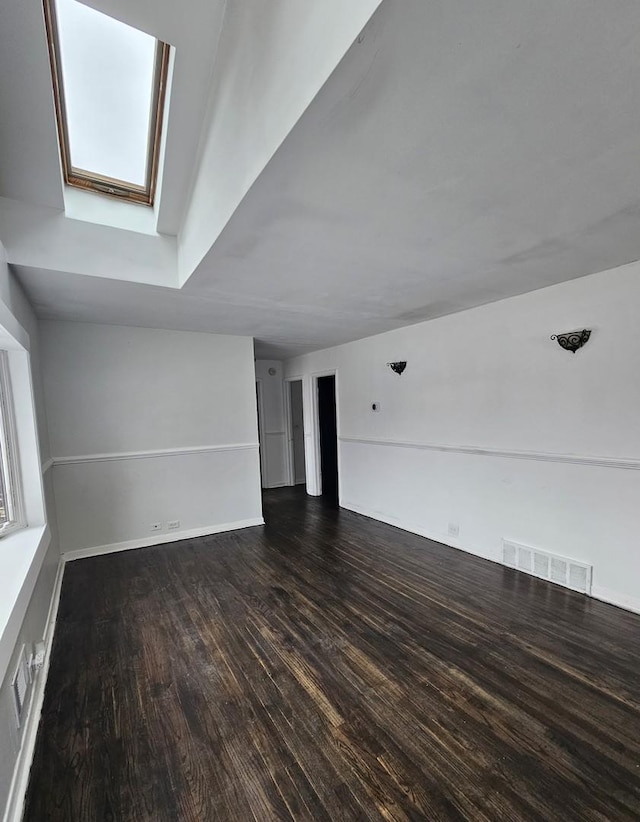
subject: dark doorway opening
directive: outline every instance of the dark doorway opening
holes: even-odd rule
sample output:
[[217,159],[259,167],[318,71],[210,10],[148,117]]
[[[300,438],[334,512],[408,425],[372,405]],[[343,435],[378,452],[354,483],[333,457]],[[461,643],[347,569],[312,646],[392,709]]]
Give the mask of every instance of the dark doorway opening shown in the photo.
[[327,501],[337,504],[338,500],[338,468],[335,375],[317,377],[318,412],[322,495]]

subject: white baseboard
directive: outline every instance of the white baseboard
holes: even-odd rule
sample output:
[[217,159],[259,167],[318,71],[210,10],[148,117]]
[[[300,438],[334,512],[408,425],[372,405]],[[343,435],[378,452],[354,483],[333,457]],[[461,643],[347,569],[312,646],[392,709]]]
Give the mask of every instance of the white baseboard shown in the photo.
[[[45,654],[43,667],[36,674],[27,712],[22,740],[11,783],[3,822],[21,822],[31,766],[33,759],[49,669],[65,566],[66,562],[81,558],[150,546],[228,531],[263,525],[263,518],[255,518],[203,528],[164,534],[144,539],[65,552],[59,562],[46,624],[44,640]],[[423,528],[409,527],[394,518],[375,511],[371,511],[353,503],[341,500],[339,505],[348,510],[454,548],[490,561],[498,561],[469,550],[450,537],[428,533]],[[599,586],[593,586],[591,596],[596,599],[632,612],[640,613],[640,600]]]
[[[415,534],[456,549],[477,557],[503,565],[500,559],[477,552],[470,549],[448,535],[442,535],[429,533],[423,529],[409,526],[392,517],[387,516],[379,512],[371,511],[349,502],[340,501],[340,506],[346,509],[370,518]],[[593,585],[590,596],[607,604],[613,605],[628,611],[640,614],[640,600],[604,587]]]
[[36,673],[25,721],[21,744],[14,770],[3,822],[18,822],[22,819],[31,766],[34,754],[49,668],[60,598],[65,563],[61,558],[59,562],[46,624],[44,637],[45,653],[43,666]]
[[593,585],[591,593],[592,597],[608,604],[614,605],[623,609],[640,614],[640,600],[597,585]]
[[432,541],[477,557],[490,561],[500,563],[498,558],[482,552],[474,550],[449,535],[442,534],[428,531],[421,527],[406,523],[396,518],[383,513],[367,509],[353,503],[341,500],[339,503],[340,507],[400,529],[409,533],[412,533]]
[[149,547],[199,537],[256,526],[264,525],[264,519],[259,517],[187,530],[165,532],[136,540],[66,551],[62,555],[64,562],[106,554],[145,547]]
[[24,722],[24,729],[11,783],[3,822],[20,822],[23,813],[31,766],[34,754],[49,668],[65,566],[67,562],[82,558],[155,545],[245,528],[264,525],[264,520],[260,517],[196,529],[161,534],[150,538],[66,552],[61,556],[56,575],[44,634],[45,654],[43,667],[36,673]]

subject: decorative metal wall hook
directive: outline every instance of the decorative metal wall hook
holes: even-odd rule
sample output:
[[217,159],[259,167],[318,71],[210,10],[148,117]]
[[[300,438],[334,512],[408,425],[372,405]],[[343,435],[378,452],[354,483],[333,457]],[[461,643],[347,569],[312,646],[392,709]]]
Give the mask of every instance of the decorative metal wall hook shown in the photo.
[[406,367],[407,363],[406,361],[399,361],[395,362],[391,362],[387,363],[387,364],[396,374],[401,375],[404,371]]
[[551,340],[557,340],[560,346],[564,349],[574,353],[580,348],[585,345],[589,339],[592,331],[584,328],[582,331],[564,332],[566,333],[555,334],[551,336]]

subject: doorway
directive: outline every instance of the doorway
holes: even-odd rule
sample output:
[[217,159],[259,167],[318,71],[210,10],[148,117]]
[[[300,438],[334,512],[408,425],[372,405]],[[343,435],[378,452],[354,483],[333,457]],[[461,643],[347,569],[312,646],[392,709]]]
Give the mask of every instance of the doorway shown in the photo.
[[318,425],[320,452],[321,490],[323,498],[332,503],[338,504],[338,469],[337,436],[336,395],[335,375],[317,377]]
[[303,387],[302,380],[293,380],[288,382],[290,419],[289,435],[290,439],[290,476],[292,485],[300,485],[306,483],[305,447],[303,411]]

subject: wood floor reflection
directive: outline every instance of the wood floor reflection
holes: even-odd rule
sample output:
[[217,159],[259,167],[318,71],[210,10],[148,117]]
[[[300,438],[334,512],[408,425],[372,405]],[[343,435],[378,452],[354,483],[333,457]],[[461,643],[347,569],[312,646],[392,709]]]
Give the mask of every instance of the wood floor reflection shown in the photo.
[[296,488],[265,493],[265,527],[76,561],[66,566],[57,630],[27,802],[26,820],[197,822],[204,820],[561,820],[640,820],[640,617],[309,498]]

